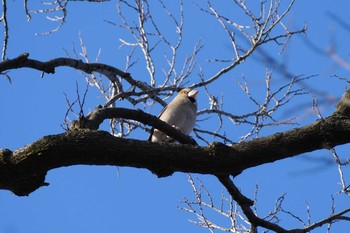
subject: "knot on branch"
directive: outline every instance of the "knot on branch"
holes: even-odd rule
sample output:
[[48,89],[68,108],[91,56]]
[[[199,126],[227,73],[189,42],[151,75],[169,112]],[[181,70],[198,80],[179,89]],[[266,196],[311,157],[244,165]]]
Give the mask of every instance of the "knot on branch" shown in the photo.
[[212,157],[217,157],[224,154],[229,154],[231,149],[232,148],[222,143],[218,142],[214,142],[207,147],[209,151],[209,155]]
[[[45,182],[46,172],[35,174],[30,174],[27,176],[13,174],[9,174],[9,177],[5,176],[6,177],[1,177],[1,184],[0,189],[10,190],[14,194],[18,196],[28,196],[28,195],[36,190],[41,187],[50,185],[48,184],[50,183]],[[6,183],[5,179],[9,180]]]
[[17,60],[18,58],[18,62],[22,62],[21,63],[26,61],[28,59],[29,55],[29,53],[25,53],[21,54],[20,56],[18,56]]
[[350,89],[347,89],[346,91],[339,102],[338,103],[336,107],[335,115],[336,114],[344,116],[350,117]]
[[11,150],[4,148],[6,149],[1,149],[0,152],[0,160],[6,161],[7,160],[13,155],[13,152]]
[[97,130],[99,128],[99,124],[95,122],[90,120],[83,116],[82,116],[78,118],[80,119],[79,120],[75,120],[71,121],[69,129],[71,131],[75,130],[88,129]]
[[0,163],[6,165],[4,164],[9,164],[11,163],[11,159],[13,155],[13,152],[11,150],[7,149],[1,149],[0,152]]
[[38,171],[34,173],[30,171],[24,166],[19,165],[19,162],[14,154],[11,150],[7,149],[0,149],[0,174],[1,172],[0,181],[0,189],[9,190],[18,196],[26,196],[37,189],[43,186],[47,186],[49,184],[45,182],[46,171]]
[[157,176],[158,178],[162,178],[170,176],[174,173],[174,171],[168,168],[170,167],[167,166],[159,166],[156,168],[150,168],[151,172]]

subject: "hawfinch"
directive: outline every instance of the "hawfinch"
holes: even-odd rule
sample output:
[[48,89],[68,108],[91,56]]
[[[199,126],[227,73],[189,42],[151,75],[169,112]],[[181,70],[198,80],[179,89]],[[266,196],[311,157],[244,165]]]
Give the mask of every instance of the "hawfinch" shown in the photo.
[[[178,94],[162,111],[159,116],[159,119],[165,122],[179,130],[184,134],[188,135],[193,129],[196,121],[197,108],[196,97],[197,93],[198,95],[198,90],[191,90],[190,88],[186,88],[181,90]],[[152,142],[174,142],[174,140],[165,134],[160,131],[156,129],[152,129],[150,136],[148,140]]]

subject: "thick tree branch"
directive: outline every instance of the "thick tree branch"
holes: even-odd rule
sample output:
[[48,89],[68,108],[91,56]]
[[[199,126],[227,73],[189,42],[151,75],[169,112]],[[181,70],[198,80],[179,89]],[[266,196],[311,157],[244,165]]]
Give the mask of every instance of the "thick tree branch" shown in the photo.
[[281,133],[229,146],[219,143],[214,143],[206,147],[201,147],[189,145],[171,144],[160,144],[136,140],[117,138],[106,132],[89,130],[78,130],[59,135],[47,136],[28,146],[13,152],[6,150],[0,151],[0,188],[10,190],[19,195],[27,195],[44,184],[46,172],[54,168],[79,164],[92,165],[108,165],[125,166],[148,169],[161,177],[170,175],[174,172],[186,172],[221,175],[228,174],[236,175],[249,168],[312,151],[332,147],[350,142],[350,119],[337,113],[325,119],[317,121],[311,125]]

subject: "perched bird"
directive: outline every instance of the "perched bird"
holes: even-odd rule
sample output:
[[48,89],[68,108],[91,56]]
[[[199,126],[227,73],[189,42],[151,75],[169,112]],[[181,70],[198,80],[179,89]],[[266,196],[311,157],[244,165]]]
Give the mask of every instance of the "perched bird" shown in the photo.
[[[197,107],[196,97],[198,93],[198,90],[191,90],[190,88],[186,88],[181,90],[175,98],[163,109],[159,115],[159,119],[165,122],[179,130],[184,134],[188,135],[193,129],[196,121]],[[174,140],[162,132],[156,129],[152,129],[150,136],[148,140],[154,142],[173,142]]]

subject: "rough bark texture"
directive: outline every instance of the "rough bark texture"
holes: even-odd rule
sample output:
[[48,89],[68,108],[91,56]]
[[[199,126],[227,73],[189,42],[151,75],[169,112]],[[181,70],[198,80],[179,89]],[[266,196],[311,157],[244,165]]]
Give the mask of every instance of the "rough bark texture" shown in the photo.
[[206,147],[176,144],[160,144],[137,140],[117,138],[104,131],[88,130],[73,130],[67,133],[44,137],[28,146],[12,152],[6,149],[0,151],[0,188],[10,190],[17,195],[27,195],[42,186],[46,185],[45,178],[47,171],[55,168],[80,164],[87,165],[106,165],[125,166],[148,169],[160,177],[168,176],[175,172],[187,172],[220,175],[226,174],[237,175],[245,169],[319,149],[323,149],[350,142],[350,119],[339,114],[335,114],[323,120],[319,120],[312,124],[304,127],[238,144],[227,146],[220,143],[214,143]]

